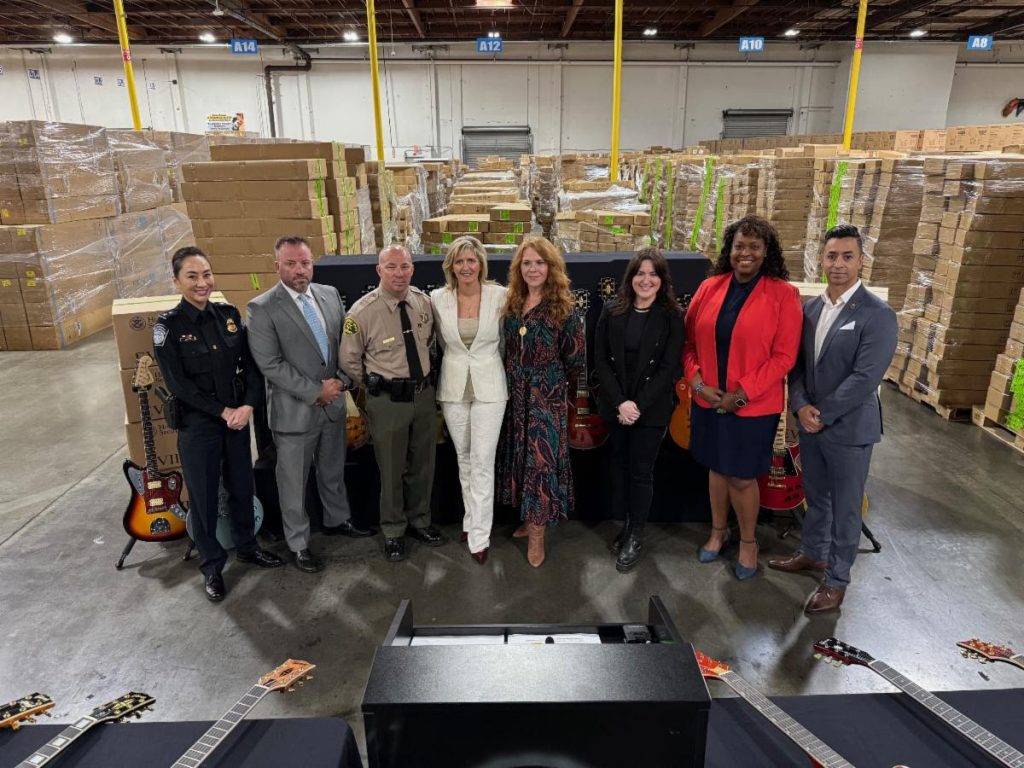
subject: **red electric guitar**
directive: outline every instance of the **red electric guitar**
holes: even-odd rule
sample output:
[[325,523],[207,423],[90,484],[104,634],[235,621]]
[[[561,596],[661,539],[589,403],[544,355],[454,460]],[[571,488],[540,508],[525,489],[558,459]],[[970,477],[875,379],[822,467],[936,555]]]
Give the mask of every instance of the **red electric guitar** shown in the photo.
[[1024,654],[1019,654],[1009,647],[992,644],[976,639],[958,642],[962,654],[966,658],[970,658],[985,663],[1003,661],[1018,667],[1024,670]]
[[787,435],[788,395],[787,389],[785,400],[786,406],[781,416],[774,443],[771,465],[768,473],[758,478],[758,483],[760,494],[760,506],[766,509],[776,511],[788,511],[794,509],[804,503],[805,497],[802,480],[802,469],[800,463],[799,445],[796,434],[791,441]]
[[675,383],[675,391],[678,402],[671,416],[669,428],[669,433],[674,442],[680,447],[689,450],[691,431],[691,397],[689,384],[683,376]]
[[150,368],[153,363],[152,356],[143,353],[139,358],[131,387],[139,397],[146,461],[145,467],[140,467],[129,459],[124,461],[123,470],[131,490],[131,497],[123,517],[124,530],[134,539],[150,542],[159,542],[175,540],[186,536],[186,509],[179,498],[184,487],[182,473],[175,471],[161,473],[158,468],[148,397],[148,391],[152,388],[154,381]]
[[584,289],[573,290],[575,300],[575,310],[580,317],[584,328],[584,362],[582,370],[578,375],[575,399],[568,405],[568,438],[570,447],[579,450],[588,450],[601,446],[608,438],[607,428],[601,417],[591,409],[591,391],[588,379],[586,351],[586,316],[590,306],[589,292]]

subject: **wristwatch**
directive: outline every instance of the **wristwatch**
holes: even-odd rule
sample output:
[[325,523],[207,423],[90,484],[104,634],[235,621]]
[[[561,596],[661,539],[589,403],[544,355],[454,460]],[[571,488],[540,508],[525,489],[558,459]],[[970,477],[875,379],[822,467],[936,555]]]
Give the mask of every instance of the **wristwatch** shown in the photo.
[[700,383],[694,387],[694,393],[699,396],[704,388],[705,386],[703,382]]
[[735,401],[735,405],[737,409],[745,406],[749,403],[745,398],[741,397],[737,397]]

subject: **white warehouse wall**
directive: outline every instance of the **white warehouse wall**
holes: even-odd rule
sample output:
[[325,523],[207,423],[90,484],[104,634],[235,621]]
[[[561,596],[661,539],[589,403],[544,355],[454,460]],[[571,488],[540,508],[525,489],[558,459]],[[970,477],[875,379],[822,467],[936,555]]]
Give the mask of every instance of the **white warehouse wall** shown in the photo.
[[[572,43],[564,50],[541,43],[506,43],[506,53],[492,59],[475,54],[472,45],[456,44],[435,51],[436,61],[409,46],[382,46],[382,91],[385,144],[394,158],[411,145],[440,146],[458,152],[462,126],[530,125],[536,152],[607,149],[610,142],[611,46],[606,43]],[[726,44],[700,44],[688,49],[665,43],[629,43],[624,50],[621,138],[623,149],[654,145],[681,146],[720,136],[723,110],[733,108],[792,108],[791,133],[841,131],[851,57],[849,46],[830,44],[814,48],[774,42],[763,55],[747,58]],[[866,46],[855,130],[878,130],[998,121],[998,107],[1016,93],[1018,75],[1024,73],[1024,52],[1019,45],[1000,45],[996,54],[968,54],[955,44],[879,43]],[[203,132],[208,112],[244,112],[249,131],[266,136],[271,133],[262,66],[294,63],[279,46],[264,46],[259,56],[232,56],[224,47],[194,46],[162,51],[152,46],[133,47],[143,124],[158,129]],[[0,119],[51,119],[123,127],[131,123],[118,49],[113,46],[52,46],[47,54],[0,46]],[[311,72],[275,73],[272,78],[278,136],[373,144],[372,100],[365,45],[311,48],[315,60]],[[39,69],[40,79],[29,78],[28,69]]]

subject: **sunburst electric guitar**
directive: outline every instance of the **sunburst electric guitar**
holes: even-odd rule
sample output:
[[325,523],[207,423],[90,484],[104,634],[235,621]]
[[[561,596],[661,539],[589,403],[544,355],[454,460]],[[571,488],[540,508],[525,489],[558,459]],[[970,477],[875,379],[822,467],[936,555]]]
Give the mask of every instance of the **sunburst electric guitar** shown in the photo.
[[33,693],[0,707],[0,729],[7,728],[17,730],[23,723],[32,723],[37,716],[46,714],[55,704],[49,696],[39,693]]
[[308,662],[290,659],[273,671],[261,677],[257,683],[219,720],[183,755],[170,768],[198,768],[223,741],[230,733],[255,707],[266,695],[273,691],[293,691],[295,685],[302,685],[305,680],[311,679],[309,673],[316,667]]

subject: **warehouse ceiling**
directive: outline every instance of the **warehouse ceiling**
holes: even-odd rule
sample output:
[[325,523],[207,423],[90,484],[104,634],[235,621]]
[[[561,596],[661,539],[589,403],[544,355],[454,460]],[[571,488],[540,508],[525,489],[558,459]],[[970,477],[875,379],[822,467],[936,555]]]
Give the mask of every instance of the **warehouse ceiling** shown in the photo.
[[[195,43],[204,32],[222,41],[232,38],[255,38],[264,43],[319,44],[344,42],[346,33],[365,43],[367,28],[364,2],[350,0],[125,0],[131,40],[145,44]],[[444,42],[470,40],[496,33],[507,40],[607,40],[613,37],[613,0],[378,0],[376,7],[378,37],[381,42]],[[624,32],[625,40],[735,40],[742,35],[786,39],[786,30],[799,30],[798,41],[849,40],[855,34],[857,6],[856,0],[717,0],[682,2],[665,0],[625,3]],[[1024,0],[988,0],[974,4],[958,0],[870,0],[866,39],[903,39],[916,30],[924,30],[927,40],[964,41],[969,34],[993,34],[997,40],[1024,39]],[[82,43],[117,43],[113,3],[69,0],[3,0],[0,4],[0,43],[50,43],[61,32]]]

